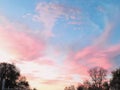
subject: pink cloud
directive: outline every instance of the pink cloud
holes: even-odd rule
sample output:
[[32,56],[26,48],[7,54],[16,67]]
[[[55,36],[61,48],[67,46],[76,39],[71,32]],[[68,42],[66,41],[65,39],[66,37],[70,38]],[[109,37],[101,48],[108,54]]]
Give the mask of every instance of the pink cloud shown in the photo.
[[63,69],[64,67],[66,71],[64,71],[68,74],[82,74],[80,75],[84,74],[82,75],[87,75],[86,69],[87,70],[86,66],[83,65],[73,59],[73,61],[71,57],[71,60],[66,60],[64,63]]
[[84,80],[87,78],[88,78],[88,70],[93,67],[99,66],[104,68],[108,70],[113,66],[111,59],[117,55],[119,55],[120,51],[120,45],[115,46],[117,45],[113,46],[107,47],[106,48],[95,46],[90,46],[80,50],[76,52],[70,53],[66,59],[63,63],[63,67],[61,68],[63,71],[65,76],[66,74],[69,77],[74,74],[80,75],[81,79]]
[[43,84],[52,85],[57,84],[61,82],[60,80],[43,80],[45,81],[39,83]]
[[[42,52],[44,50],[45,46],[44,42],[41,40],[33,36],[33,35],[26,32],[28,30],[25,29],[27,28],[21,27],[20,28],[18,24],[15,24],[6,19],[3,19],[2,23],[0,25],[0,36],[1,36],[0,40],[0,44],[1,48],[3,48],[12,53],[14,53],[14,55],[17,55],[17,58],[22,59],[27,59],[25,60],[37,58],[38,57],[42,55],[41,51]],[[25,30],[26,30],[26,31],[22,31]]]
[[78,54],[75,55],[75,59],[78,61],[84,62],[90,66],[99,66],[103,67],[107,69],[112,66],[111,65],[109,58],[110,59],[109,57],[111,57],[107,54],[109,53],[104,52],[109,50],[107,49],[99,48],[95,46],[96,47],[92,46],[94,47],[88,47],[76,53]]
[[41,60],[35,60],[34,62],[38,63],[39,65],[43,65],[52,66],[56,65],[54,61],[53,60],[43,59]]

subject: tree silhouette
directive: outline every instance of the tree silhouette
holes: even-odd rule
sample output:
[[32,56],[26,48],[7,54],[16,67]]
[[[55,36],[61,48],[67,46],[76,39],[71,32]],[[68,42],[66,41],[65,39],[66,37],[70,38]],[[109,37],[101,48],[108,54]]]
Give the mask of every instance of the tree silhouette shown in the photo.
[[93,86],[92,84],[93,90],[101,90],[102,89],[102,85],[105,78],[107,74],[107,70],[106,70],[101,67],[95,67],[89,70],[89,74],[93,82]]
[[84,90],[84,85],[79,85],[77,88],[77,90]]
[[87,80],[86,79],[83,83],[85,89],[89,90],[90,86],[91,88],[91,83]]
[[8,88],[12,88],[16,87],[16,83],[17,85],[16,80],[19,78],[20,74],[20,73],[18,69],[12,64],[4,63],[0,63],[0,88],[2,88],[3,81],[5,81],[5,87]]
[[120,68],[118,69],[116,69],[116,70],[112,72],[112,78],[110,82],[111,89],[114,90],[120,90]]
[[28,82],[25,77],[24,77],[20,75],[20,71],[18,69],[14,64],[4,63],[0,63],[0,90],[2,90],[2,87],[4,83],[4,88],[8,89],[6,88],[8,88],[20,90],[31,90]]
[[27,82],[26,77],[20,77],[17,83],[17,88],[24,90],[26,90],[30,89],[28,81]]
[[110,86],[107,81],[103,83],[103,89],[105,90],[109,90]]

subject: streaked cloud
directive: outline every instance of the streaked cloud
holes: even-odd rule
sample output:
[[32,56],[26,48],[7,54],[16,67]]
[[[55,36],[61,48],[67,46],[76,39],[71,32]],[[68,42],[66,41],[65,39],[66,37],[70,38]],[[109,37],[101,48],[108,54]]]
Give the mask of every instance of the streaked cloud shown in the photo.
[[44,3],[40,3],[36,6],[36,10],[37,14],[33,16],[33,18],[34,20],[39,22],[43,25],[44,33],[47,37],[55,36],[53,32],[52,31],[55,25],[58,20],[63,18],[67,20],[71,19],[74,20],[80,15],[81,11],[79,9],[65,6],[63,5],[51,3],[42,2]]

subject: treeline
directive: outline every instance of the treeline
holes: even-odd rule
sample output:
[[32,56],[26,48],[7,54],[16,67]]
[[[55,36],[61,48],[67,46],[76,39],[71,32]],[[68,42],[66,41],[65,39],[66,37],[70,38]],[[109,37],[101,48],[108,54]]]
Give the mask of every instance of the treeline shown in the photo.
[[27,81],[26,77],[21,75],[20,72],[20,71],[14,64],[4,63],[0,63],[0,90],[37,90],[34,88],[35,89],[31,89],[31,88],[28,81]]
[[[120,68],[117,69],[111,72],[112,74],[110,80],[106,79],[107,74],[107,70],[103,69],[105,68],[99,67],[95,67],[93,68],[88,71],[90,78],[90,80],[87,80],[82,83],[84,84],[80,84],[77,88],[77,90],[120,90]],[[0,90],[38,90],[34,88],[31,88],[31,87],[25,76],[23,76],[20,74],[20,70],[13,64],[5,63],[0,63]],[[75,88],[73,85],[69,87],[65,87],[65,89],[63,90],[75,90]]]
[[[95,67],[93,68],[88,71],[90,78],[90,80],[87,80],[82,83],[84,84],[80,84],[77,88],[77,90],[120,90],[120,68],[117,69],[111,72],[111,74],[112,74],[110,79],[108,79],[110,80],[106,79],[107,74],[107,70],[103,69],[105,68],[99,67]],[[68,87],[64,87],[66,88],[63,90],[74,90],[76,89],[72,86]]]

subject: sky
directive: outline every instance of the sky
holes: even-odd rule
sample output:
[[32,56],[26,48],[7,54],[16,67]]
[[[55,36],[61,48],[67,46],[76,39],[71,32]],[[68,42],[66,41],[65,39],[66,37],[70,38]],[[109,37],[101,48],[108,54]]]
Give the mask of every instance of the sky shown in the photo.
[[88,71],[89,69],[94,67],[99,66],[111,71],[120,66],[120,18],[119,20],[120,12],[120,0],[0,0],[0,62],[5,62],[14,63],[20,70],[22,75],[26,76],[31,86],[36,88],[39,90],[64,90],[64,87],[70,85],[76,85],[80,83],[89,78]]

